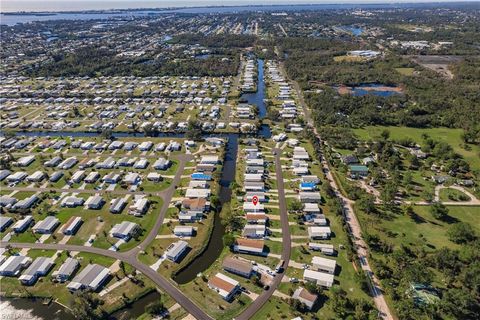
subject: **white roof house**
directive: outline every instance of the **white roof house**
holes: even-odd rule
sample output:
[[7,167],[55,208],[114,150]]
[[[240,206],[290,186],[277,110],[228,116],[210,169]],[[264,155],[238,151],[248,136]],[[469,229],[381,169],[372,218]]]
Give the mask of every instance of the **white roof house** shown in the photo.
[[233,296],[238,291],[240,287],[239,282],[221,273],[217,273],[217,274],[209,279],[208,283],[208,287],[220,294],[224,300],[229,301]]
[[322,272],[315,271],[307,269],[305,270],[304,271],[304,280],[306,281],[313,282],[324,287],[328,288],[332,286],[334,282],[334,278],[333,274],[330,274]]
[[332,259],[323,258],[323,257],[314,256],[312,259],[312,266],[314,270],[320,271],[328,273],[333,274],[335,273],[336,263],[336,261]]
[[124,182],[131,185],[135,184],[140,181],[140,177],[138,173],[132,172],[131,172],[127,174],[123,179]]
[[191,226],[176,226],[174,229],[173,233],[177,236],[191,236],[193,235],[195,231],[193,227]]
[[72,235],[76,233],[76,232],[83,222],[82,218],[77,216],[72,216],[62,227],[62,233],[66,235]]
[[264,205],[259,203],[258,202],[255,206],[252,202],[244,202],[243,204],[243,208],[244,212],[264,212]]
[[138,231],[139,227],[139,225],[135,223],[127,221],[124,221],[115,225],[114,225],[110,232],[110,236],[125,239],[129,239]]
[[129,214],[131,214],[135,216],[140,216],[146,213],[148,210],[150,203],[150,201],[146,198],[139,198],[134,201],[134,202],[129,208]]
[[124,198],[115,198],[117,199],[113,199],[110,203],[109,211],[112,213],[118,213],[122,212],[125,207],[127,203],[127,200]]
[[170,260],[174,262],[178,262],[185,252],[189,247],[187,242],[185,241],[180,240],[169,245],[169,246],[166,250],[166,257]]
[[6,259],[0,266],[0,275],[3,276],[7,276],[14,277],[18,276],[20,272],[24,269],[31,263],[32,259],[28,257],[20,255],[18,256],[11,256]]
[[207,198],[209,197],[211,193],[210,189],[187,189],[185,195],[186,198]]
[[330,227],[326,226],[310,226],[312,227],[308,227],[308,234],[311,239],[327,239],[329,238],[331,234],[331,230]]
[[156,160],[153,166],[154,169],[159,170],[167,170],[171,163],[170,160],[168,160],[164,158],[158,158],[160,159]]
[[9,226],[13,223],[13,219],[10,217],[0,216],[0,231],[4,232],[3,231]]
[[42,181],[45,177],[46,176],[45,173],[39,170],[37,171],[36,171],[27,177],[26,180],[30,182],[38,182]]
[[12,174],[11,174],[6,178],[7,182],[18,182],[23,180],[27,177],[27,173],[22,171],[19,171]]
[[203,164],[217,164],[219,161],[219,157],[215,155],[205,155],[201,157],[200,163]]
[[35,161],[35,156],[33,155],[29,155],[31,156],[27,156],[21,157],[21,158],[17,160],[16,164],[19,166],[24,167],[28,166]]
[[62,207],[71,207],[71,208],[83,205],[85,201],[83,198],[74,196],[69,196],[62,199],[61,204]]
[[246,224],[242,232],[242,236],[248,238],[263,238],[266,234],[267,229],[265,225],[250,225]]
[[31,215],[27,215],[22,219],[18,220],[12,227],[12,229],[15,231],[13,232],[19,233],[24,232],[30,225],[34,220],[32,216]]

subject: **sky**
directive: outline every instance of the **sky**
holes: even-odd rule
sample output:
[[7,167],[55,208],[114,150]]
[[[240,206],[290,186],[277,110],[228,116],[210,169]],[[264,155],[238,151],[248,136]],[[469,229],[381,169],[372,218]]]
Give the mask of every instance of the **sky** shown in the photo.
[[261,5],[284,4],[329,4],[352,3],[412,3],[416,2],[420,3],[429,2],[476,2],[480,0],[395,0],[391,1],[385,0],[155,0],[104,0],[102,1],[96,0],[0,0],[0,12],[31,11],[65,11],[118,9],[137,8],[153,8],[176,7],[207,6],[222,6],[245,5]]

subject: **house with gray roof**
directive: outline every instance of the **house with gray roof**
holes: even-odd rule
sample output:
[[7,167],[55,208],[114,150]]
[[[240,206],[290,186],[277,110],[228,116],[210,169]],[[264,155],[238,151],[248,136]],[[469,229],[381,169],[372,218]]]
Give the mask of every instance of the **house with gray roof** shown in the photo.
[[30,265],[30,264],[32,260],[31,258],[24,256],[21,255],[17,256],[11,256],[6,259],[0,266],[0,275],[3,276],[15,277],[19,275],[21,271]]
[[60,223],[60,222],[56,217],[52,216],[48,216],[43,220],[40,221],[35,224],[33,228],[32,228],[35,233],[46,234],[51,234]]
[[57,281],[62,283],[70,279],[70,278],[80,265],[78,261],[78,260],[68,257],[65,261],[60,267],[60,268],[52,273],[52,277]]
[[119,238],[121,239],[128,240],[132,237],[138,232],[140,228],[138,224],[132,222],[126,221],[124,221],[115,225],[114,225],[109,234],[113,237]]
[[49,257],[37,257],[19,278],[22,284],[27,285],[31,285],[35,283],[39,277],[47,275],[50,270],[54,264],[53,260]]
[[170,260],[174,262],[179,262],[182,257],[189,247],[187,242],[185,241],[180,240],[169,245],[169,246],[166,251],[166,257]]
[[108,268],[101,266],[97,264],[89,264],[77,275],[74,278],[67,286],[70,291],[74,291],[84,289],[95,291],[97,291],[102,284],[106,281],[110,274],[110,270]]

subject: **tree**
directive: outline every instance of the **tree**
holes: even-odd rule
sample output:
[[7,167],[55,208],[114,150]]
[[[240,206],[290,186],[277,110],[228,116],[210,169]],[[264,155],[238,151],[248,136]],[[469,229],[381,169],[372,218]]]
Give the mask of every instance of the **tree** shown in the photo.
[[105,317],[105,313],[100,307],[101,303],[102,303],[100,299],[94,297],[92,293],[84,291],[78,291],[73,295],[73,299],[70,304],[72,312],[77,319],[88,320],[93,320],[100,319]]
[[433,193],[430,191],[425,189],[421,194],[421,196],[425,201],[429,202],[433,201],[434,197]]
[[446,206],[439,202],[435,202],[437,203],[433,203],[430,207],[430,212],[434,218],[438,220],[442,220],[446,218],[448,215],[449,210],[448,209]]
[[235,242],[235,236],[231,233],[225,233],[223,237],[223,243],[225,247],[231,247]]
[[202,135],[202,131],[200,122],[192,119],[188,121],[188,128],[185,134],[185,137],[188,139],[196,140],[197,141],[201,139]]
[[119,266],[123,274],[126,275],[126,271],[124,262],[122,261],[120,261]]
[[385,141],[387,141],[390,137],[390,131],[385,129],[384,131],[383,129],[380,135],[381,138]]
[[145,312],[153,316],[160,315],[165,309],[163,302],[159,299],[159,300],[153,302],[149,304],[145,307]]
[[461,222],[454,224],[449,230],[447,234],[448,234],[449,238],[452,242],[460,244],[462,243],[466,243],[472,241],[476,239],[476,235],[474,230],[472,226],[469,224],[465,222]]
[[478,314],[480,313],[480,309],[478,301],[475,298],[472,293],[467,290],[460,289],[456,288],[453,288],[446,291],[441,301],[441,307],[442,311],[456,319],[469,320],[478,319]]
[[221,201],[220,203],[220,199],[217,195],[213,195],[210,197],[210,201],[211,205],[216,209],[214,210],[218,210],[220,209]]
[[111,129],[103,129],[101,132],[100,136],[104,139],[111,139],[113,137],[113,133]]
[[329,183],[325,183],[322,185],[322,189],[324,193],[325,193],[327,197],[332,198],[335,196],[335,192],[334,190]]
[[396,182],[392,180],[389,180],[385,186],[381,194],[381,198],[384,203],[388,206],[392,205],[395,198],[396,192],[397,194],[398,187]]
[[292,201],[291,201],[288,207],[290,211],[297,212],[301,210],[302,210],[303,206],[302,202],[301,202],[298,200],[294,200]]
[[376,212],[375,203],[375,197],[369,194],[364,194],[357,202],[357,203],[360,209],[366,213],[370,214]]
[[410,171],[407,171],[403,176],[403,183],[405,187],[405,188],[409,193],[412,190],[413,186],[412,187],[413,179],[412,175]]

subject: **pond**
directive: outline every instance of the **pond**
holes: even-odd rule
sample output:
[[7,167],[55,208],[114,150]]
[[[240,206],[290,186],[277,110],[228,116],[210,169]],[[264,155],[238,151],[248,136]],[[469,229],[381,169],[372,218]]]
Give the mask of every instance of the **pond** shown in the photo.
[[343,26],[339,28],[350,33],[353,35],[358,37],[358,36],[362,35],[363,31],[364,31],[362,27],[354,26]]
[[354,96],[362,96],[370,94],[383,97],[389,97],[395,95],[399,95],[403,94],[403,90],[399,87],[391,86],[378,83],[370,83],[368,84],[360,84],[357,86],[338,86],[334,87],[339,94],[350,94]]

